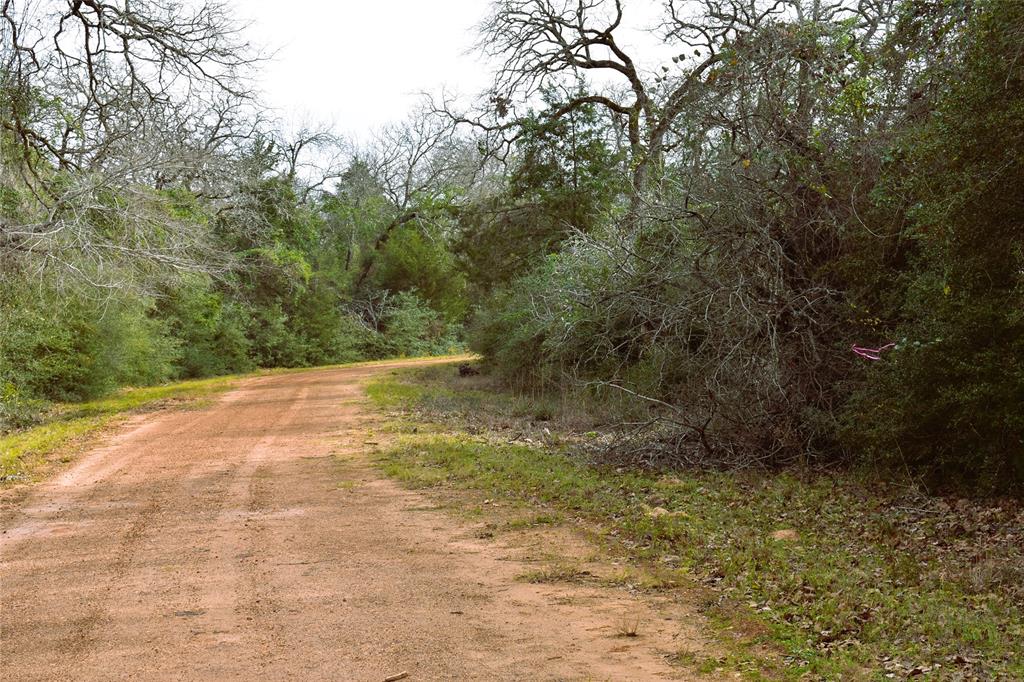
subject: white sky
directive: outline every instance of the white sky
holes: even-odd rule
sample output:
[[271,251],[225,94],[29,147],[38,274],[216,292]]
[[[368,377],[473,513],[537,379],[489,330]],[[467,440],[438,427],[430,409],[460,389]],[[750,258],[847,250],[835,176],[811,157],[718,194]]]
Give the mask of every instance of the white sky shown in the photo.
[[287,122],[331,123],[341,132],[360,136],[388,121],[402,119],[418,100],[418,92],[438,92],[442,86],[467,97],[486,87],[486,69],[475,56],[465,54],[476,38],[473,26],[481,20],[489,3],[483,0],[235,0],[239,17],[252,23],[247,33],[253,43],[277,52],[275,58],[261,67],[261,83],[268,104]]
[[[267,0],[234,0],[240,19],[251,24],[246,35],[252,43],[277,53],[273,60],[261,66],[260,82],[267,102],[286,124],[331,124],[338,132],[360,138],[386,122],[403,119],[423,92],[439,93],[442,88],[467,98],[486,88],[489,68],[474,54],[466,54],[476,39],[475,25],[485,16],[490,0]],[[653,0],[629,0],[620,41],[641,55],[663,51],[648,31],[660,3]]]

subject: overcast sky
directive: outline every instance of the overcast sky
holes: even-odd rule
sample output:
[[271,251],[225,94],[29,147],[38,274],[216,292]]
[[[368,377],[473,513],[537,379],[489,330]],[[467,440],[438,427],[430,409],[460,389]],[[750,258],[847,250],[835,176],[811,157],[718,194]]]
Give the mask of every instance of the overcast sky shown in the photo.
[[[247,33],[253,43],[277,52],[275,58],[261,66],[260,81],[266,100],[286,123],[332,124],[339,132],[359,137],[386,122],[403,119],[423,92],[438,93],[442,87],[468,97],[486,88],[488,69],[475,54],[466,54],[476,39],[475,25],[485,16],[490,0],[246,0],[234,0],[240,19],[251,23]],[[658,65],[643,58],[665,50],[649,33],[660,4],[652,0],[630,0],[619,40],[652,69]]]
[[317,123],[332,123],[342,132],[361,135],[387,121],[402,119],[414,104],[420,91],[437,92],[444,86],[468,96],[486,87],[486,71],[474,56],[465,54],[475,39],[474,25],[482,18],[488,3],[482,0],[256,0],[236,0],[239,16],[252,23],[248,32],[253,42],[276,52],[275,59],[261,67],[261,82],[268,104],[278,110],[283,120],[292,121],[306,117]]

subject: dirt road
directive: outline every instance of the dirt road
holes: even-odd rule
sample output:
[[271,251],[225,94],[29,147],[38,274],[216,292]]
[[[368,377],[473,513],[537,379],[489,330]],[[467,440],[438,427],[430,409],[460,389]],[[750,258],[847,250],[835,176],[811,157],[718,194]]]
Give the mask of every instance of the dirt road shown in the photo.
[[[663,656],[686,626],[631,601],[630,595],[580,586],[528,585],[513,579],[524,570],[516,546],[474,538],[473,528],[434,508],[428,498],[384,481],[368,461],[366,439],[374,417],[363,400],[360,381],[395,364],[312,371],[251,379],[206,409],[157,413],[136,418],[58,477],[16,497],[7,496],[0,520],[0,678],[7,680],[378,680],[407,671],[409,680],[679,679]],[[637,608],[645,621],[643,637],[622,638],[614,619]]]

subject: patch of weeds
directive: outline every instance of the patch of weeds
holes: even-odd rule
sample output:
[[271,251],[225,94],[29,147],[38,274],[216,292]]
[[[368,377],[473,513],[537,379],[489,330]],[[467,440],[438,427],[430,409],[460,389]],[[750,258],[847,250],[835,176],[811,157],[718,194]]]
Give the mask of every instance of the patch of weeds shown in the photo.
[[511,415],[518,417],[523,417],[540,422],[550,422],[559,414],[560,410],[558,403],[548,398],[540,397],[518,397],[512,401]]
[[741,679],[753,682],[782,679],[788,676],[783,671],[765,666],[765,662],[756,656],[748,652],[731,653],[727,655],[716,657],[684,648],[667,657],[670,663],[699,673],[711,679]]
[[703,659],[700,654],[687,649],[682,649],[667,656],[668,660],[673,664],[679,666],[693,669],[697,668]]
[[640,628],[641,620],[640,615],[630,615],[628,616],[622,616],[619,620],[616,627],[617,635],[621,637],[632,638],[638,637]]
[[415,434],[438,433],[444,432],[444,427],[440,425],[433,423],[421,421],[397,420],[390,420],[379,427],[382,433],[393,434]]
[[[366,392],[369,398],[377,405],[384,408],[394,408],[408,406],[424,396],[425,391],[417,385],[393,380],[378,380],[366,385]],[[397,374],[393,372],[389,375],[393,377]]]
[[410,488],[425,488],[438,486],[448,481],[450,475],[442,467],[421,465],[417,463],[404,462],[385,455],[380,458],[383,462],[383,470],[385,474],[398,480]]
[[660,569],[656,567],[645,567],[642,571],[634,568],[626,568],[602,579],[602,583],[609,586],[622,587],[630,590],[649,591],[667,590],[679,587],[682,582],[678,572]]
[[597,408],[607,404],[608,400],[594,401],[584,394],[568,394],[555,396],[533,393],[510,395],[497,390],[495,382],[487,375],[460,377],[454,363],[408,369],[375,378],[367,387],[367,394],[381,409],[402,410],[425,416],[434,421],[449,422],[457,420],[462,428],[473,432],[516,428],[520,436],[535,438],[551,437],[553,431],[569,431],[596,434],[592,426],[607,421],[596,415]]
[[714,679],[723,679],[727,677],[742,679],[754,682],[759,682],[764,680],[777,679],[778,671],[764,670],[761,661],[746,654],[739,654],[731,654],[719,657],[696,657],[693,666],[700,673]]
[[563,518],[561,515],[552,513],[541,513],[521,518],[513,519],[508,521],[504,524],[503,529],[511,531],[520,530],[525,530],[542,526],[547,526],[556,525],[562,522]]
[[557,565],[524,573],[516,576],[516,580],[533,584],[550,583],[580,583],[590,581],[593,577],[590,572],[573,566]]
[[495,537],[495,527],[493,524],[489,524],[484,528],[479,530],[474,533],[474,537],[478,539],[490,539]]

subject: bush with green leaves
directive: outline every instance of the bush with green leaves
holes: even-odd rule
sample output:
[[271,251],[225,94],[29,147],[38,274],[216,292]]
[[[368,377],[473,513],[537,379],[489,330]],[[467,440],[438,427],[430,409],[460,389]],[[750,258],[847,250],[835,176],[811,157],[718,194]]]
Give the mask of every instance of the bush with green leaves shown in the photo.
[[554,263],[551,258],[546,264],[494,291],[486,302],[476,309],[467,331],[468,342],[472,349],[483,356],[486,363],[496,374],[512,384],[538,383],[552,388],[544,379],[547,367],[554,357],[544,344],[551,331],[546,321],[533,313],[533,294],[544,291],[549,285]]
[[9,292],[0,308],[0,383],[12,384],[22,396],[62,401],[88,398],[101,394],[109,383],[95,362],[100,342],[97,325],[91,319],[91,307],[75,299],[60,301],[53,292],[44,292],[40,297],[27,288]]
[[459,336],[459,326],[448,322],[443,315],[432,308],[413,290],[396,294],[389,302],[383,316],[383,323],[379,335],[372,339],[367,354],[376,357],[416,356],[437,355],[456,352],[463,348]]
[[170,335],[179,346],[179,353],[175,362],[174,375],[181,378],[196,378],[248,371],[255,366],[250,356],[251,343],[245,333],[249,318],[245,309],[215,289],[206,278],[186,278],[156,301],[156,313],[164,322]]
[[48,406],[46,401],[36,399],[26,398],[11,381],[0,385],[0,434],[13,430],[34,425],[41,421]]
[[72,401],[94,398],[120,386],[159,383],[177,375],[175,367],[179,356],[179,343],[171,336],[166,322],[153,316],[152,301],[144,298],[113,297],[97,299],[73,290],[58,291],[45,288],[5,288],[0,305],[0,385],[15,387],[8,394],[17,396],[18,402],[35,400]]
[[899,275],[868,293],[883,311],[892,339],[901,339],[897,349],[871,367],[865,383],[845,411],[845,441],[855,451],[923,473],[932,483],[995,490],[1024,489],[1024,192],[1024,9],[1024,4],[1010,0],[979,3],[966,25],[939,26],[954,33],[956,51],[964,56],[955,64],[925,73],[925,84],[940,92],[928,117],[909,128],[896,145],[889,181],[880,195],[890,223],[879,227],[900,235],[892,248]]
[[384,246],[375,263],[375,280],[379,288],[395,292],[415,291],[417,296],[433,309],[441,312],[450,320],[459,320],[464,316],[466,309],[466,280],[446,242],[442,231],[438,226],[421,225],[414,221],[396,229]]

